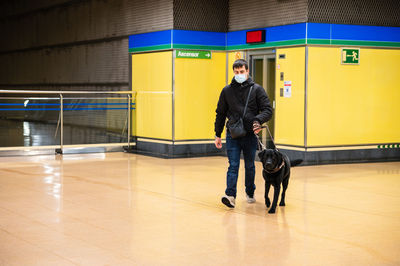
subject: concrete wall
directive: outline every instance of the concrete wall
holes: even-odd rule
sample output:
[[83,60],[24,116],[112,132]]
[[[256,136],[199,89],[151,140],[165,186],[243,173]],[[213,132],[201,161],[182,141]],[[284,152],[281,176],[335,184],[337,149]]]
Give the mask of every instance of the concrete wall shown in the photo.
[[100,0],[70,1],[61,1],[46,0],[36,1],[20,0],[18,1],[2,1],[0,11],[0,34],[3,40],[0,44],[0,88],[5,89],[21,89],[78,90],[127,90],[129,86],[128,36],[132,34],[173,28],[172,0],[146,0],[136,1],[122,0],[104,1]]

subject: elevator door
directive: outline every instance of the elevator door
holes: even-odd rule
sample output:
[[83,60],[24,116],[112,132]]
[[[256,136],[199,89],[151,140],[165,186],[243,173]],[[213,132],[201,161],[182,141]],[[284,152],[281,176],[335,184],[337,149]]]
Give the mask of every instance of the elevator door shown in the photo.
[[[251,58],[251,74],[255,82],[262,86],[265,90],[270,100],[271,105],[275,113],[275,59],[275,55],[252,55]],[[274,148],[274,147],[268,132],[267,129],[263,129],[259,135],[262,142],[268,148]],[[268,126],[273,138],[274,138],[274,114],[270,121],[266,122]]]

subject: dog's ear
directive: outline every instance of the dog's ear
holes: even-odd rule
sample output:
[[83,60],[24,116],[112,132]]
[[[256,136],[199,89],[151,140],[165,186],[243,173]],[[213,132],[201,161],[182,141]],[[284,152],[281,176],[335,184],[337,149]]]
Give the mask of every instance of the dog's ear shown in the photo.
[[274,152],[276,155],[278,159],[278,162],[281,162],[283,158],[282,153],[278,152],[280,151],[274,150]]
[[259,152],[258,155],[258,156],[261,161],[264,155],[266,150],[263,150]]

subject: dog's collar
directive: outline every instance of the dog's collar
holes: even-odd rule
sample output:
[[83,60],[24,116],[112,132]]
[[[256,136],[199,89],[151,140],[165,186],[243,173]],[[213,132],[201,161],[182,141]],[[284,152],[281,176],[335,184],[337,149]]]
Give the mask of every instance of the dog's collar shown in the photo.
[[285,162],[282,158],[282,162],[279,167],[276,168],[271,171],[269,171],[265,169],[263,170],[266,171],[268,173],[275,173],[282,169],[285,164]]

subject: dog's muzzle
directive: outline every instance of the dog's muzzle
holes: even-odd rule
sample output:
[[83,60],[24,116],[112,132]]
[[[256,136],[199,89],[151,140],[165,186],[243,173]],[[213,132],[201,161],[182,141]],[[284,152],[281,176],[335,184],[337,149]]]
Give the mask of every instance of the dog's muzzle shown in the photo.
[[265,163],[265,168],[270,169],[274,168],[273,167],[273,163],[272,160],[267,160]]

